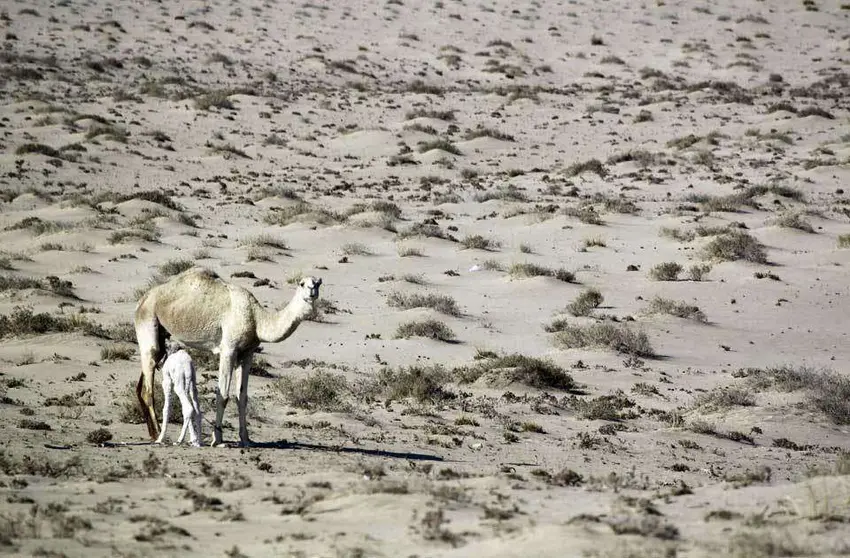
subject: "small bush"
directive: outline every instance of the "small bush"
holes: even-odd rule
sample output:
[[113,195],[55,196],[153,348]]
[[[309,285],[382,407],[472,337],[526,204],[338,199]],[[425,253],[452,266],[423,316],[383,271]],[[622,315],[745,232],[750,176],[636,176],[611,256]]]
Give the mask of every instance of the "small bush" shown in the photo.
[[573,396],[565,401],[565,405],[576,413],[579,418],[587,420],[597,420],[618,421],[637,417],[634,411],[624,411],[635,407],[635,402],[627,397],[623,392],[619,391],[614,394],[602,396],[590,399],[583,399]]
[[[145,418],[142,413],[136,393],[136,383],[129,383],[120,397],[118,403],[120,407],[119,416],[119,421],[130,424],[141,424],[145,423]],[[175,395],[171,400],[169,415],[169,424],[182,424],[182,412],[181,405],[178,398]],[[164,401],[164,395],[160,381],[155,381],[153,386],[154,390],[154,407],[157,414],[157,419],[161,421],[162,406]]]
[[265,223],[272,225],[286,226],[297,221],[311,220],[321,225],[329,225],[345,221],[345,215],[338,214],[319,207],[315,207],[307,202],[300,201],[292,205],[282,208],[272,208],[263,218]]
[[405,116],[406,120],[411,120],[417,118],[429,118],[447,121],[453,121],[455,118],[453,110],[446,111],[442,111],[422,109],[417,109],[407,112]]
[[271,385],[271,389],[283,398],[286,403],[295,407],[317,411],[345,411],[348,407],[343,400],[344,395],[349,391],[348,383],[342,375],[321,371],[315,371],[304,378],[294,379],[288,376],[281,377]]
[[169,277],[183,272],[194,266],[194,261],[186,259],[172,259],[160,265],[158,268],[159,273],[165,277]]
[[444,139],[435,140],[424,142],[418,146],[419,153],[424,153],[433,150],[441,150],[458,156],[462,155],[462,151],[449,141]]
[[387,301],[389,306],[399,308],[406,310],[416,308],[429,308],[441,313],[453,316],[460,316],[461,314],[456,301],[451,297],[447,295],[408,293],[393,292],[388,295]]
[[697,282],[703,281],[708,273],[711,271],[711,266],[707,264],[693,264],[688,270],[688,276],[689,280]]
[[377,391],[388,400],[397,400],[407,398],[411,398],[421,403],[433,403],[451,399],[455,396],[443,388],[449,380],[449,374],[440,366],[425,367],[421,366],[411,366],[397,369],[384,368],[380,371],[376,380]]
[[774,220],[774,224],[784,228],[791,228],[803,231],[809,233],[815,233],[815,231],[811,224],[810,224],[803,219],[799,213],[787,213]]
[[807,391],[807,405],[822,412],[832,422],[839,425],[850,424],[850,377],[828,370],[817,370],[806,367],[784,366],[766,369],[747,369],[740,374],[748,378],[748,383],[755,389],[763,389],[771,387],[785,391],[790,391],[802,389]]
[[511,382],[516,382],[540,389],[548,389],[573,390],[577,387],[573,378],[561,367],[550,361],[518,354],[513,354],[502,356],[490,354],[475,366],[456,369],[454,373],[460,383],[471,383],[486,375],[498,374],[506,377]]
[[643,357],[654,357],[655,353],[645,332],[639,332],[622,325],[607,323],[602,323],[583,326],[563,326],[555,335],[556,343],[565,348],[577,348],[596,347],[607,348],[620,353]]
[[767,263],[767,257],[763,246],[753,237],[747,233],[742,231],[733,231],[717,237],[704,247],[702,254],[704,258],[725,261],[745,260],[750,262],[763,264]]
[[280,250],[289,250],[289,248],[285,241],[279,238],[269,234],[262,234],[240,241],[240,246],[246,247],[270,248]]
[[433,339],[446,342],[451,342],[455,340],[455,334],[445,323],[435,320],[426,320],[424,321],[415,321],[407,322],[398,326],[395,336],[397,339],[414,337],[421,337]]
[[529,263],[515,263],[509,269],[510,275],[514,277],[539,277],[537,276],[553,277],[559,280],[570,283],[575,281],[575,277],[574,273],[562,268],[556,270],[535,264]]
[[608,172],[603,163],[597,159],[591,159],[586,161],[575,163],[566,169],[565,173],[567,177],[573,177],[588,172],[592,172],[603,178],[607,177]]
[[228,97],[233,93],[229,90],[220,90],[216,91],[212,91],[199,96],[195,100],[195,105],[197,109],[207,111],[214,107],[222,109],[234,109],[235,107]]
[[600,306],[604,300],[604,298],[600,291],[594,288],[590,288],[585,290],[572,302],[566,308],[569,313],[574,316],[587,316],[591,314],[593,310]]
[[39,235],[55,233],[67,230],[73,227],[70,224],[56,221],[44,220],[38,217],[27,217],[16,223],[5,228],[5,230],[27,230],[35,235]]
[[156,229],[152,230],[138,228],[136,229],[126,229],[115,231],[108,236],[108,242],[111,244],[116,244],[123,243],[129,240],[139,240],[151,242],[158,242],[160,237],[159,233]]
[[52,430],[51,426],[45,422],[31,419],[20,419],[17,424],[18,428],[30,430],[36,430],[45,431]]
[[461,243],[465,249],[476,249],[488,251],[496,251],[501,245],[499,242],[481,235],[469,235],[462,240]]
[[568,216],[577,218],[582,223],[594,225],[604,225],[604,222],[596,210],[591,206],[584,206],[580,207],[568,207],[564,209],[563,213]]
[[693,407],[706,411],[724,411],[737,406],[752,406],[756,403],[752,391],[739,387],[725,387],[723,388],[718,388],[708,392],[699,394],[695,399],[693,403]]
[[108,429],[100,428],[90,432],[86,436],[86,441],[93,444],[101,445],[113,439],[113,435]]
[[399,257],[419,257],[423,256],[423,252],[418,248],[410,246],[403,246],[398,248],[398,253]]
[[14,308],[10,314],[0,315],[0,339],[5,337],[60,332],[80,331],[86,334],[102,338],[108,338],[107,332],[98,325],[77,314],[56,316],[45,313],[34,314],[31,308],[18,306]]
[[681,265],[675,262],[665,262],[656,265],[650,270],[649,275],[653,280],[660,281],[677,281],[679,275],[683,269]]
[[649,314],[665,314],[677,317],[696,321],[702,323],[706,323],[707,319],[705,315],[697,306],[689,305],[683,302],[679,302],[656,296],[650,302],[645,312]]
[[507,134],[495,129],[482,126],[479,125],[475,130],[468,130],[464,136],[464,140],[470,140],[482,137],[489,137],[503,141],[513,142],[515,140],[514,136]]
[[61,158],[61,152],[56,149],[44,144],[36,143],[26,143],[16,148],[15,153],[17,155],[23,155],[32,153],[41,154],[50,157],[57,158]]
[[837,242],[838,248],[850,248],[850,233],[846,234],[838,235]]
[[100,353],[101,359],[109,361],[120,360],[129,360],[135,353],[135,348],[131,345],[112,344],[102,347]]
[[353,256],[362,256],[375,255],[368,247],[361,243],[351,242],[353,243],[348,243],[342,246],[341,251],[344,255]]

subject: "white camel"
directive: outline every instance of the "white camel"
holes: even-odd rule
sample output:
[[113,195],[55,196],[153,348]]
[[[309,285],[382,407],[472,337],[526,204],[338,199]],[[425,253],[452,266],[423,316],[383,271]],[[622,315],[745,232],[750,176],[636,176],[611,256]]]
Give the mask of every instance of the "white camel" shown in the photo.
[[168,355],[162,367],[162,384],[164,396],[161,431],[156,443],[161,444],[165,438],[169,419],[172,391],[177,395],[181,404],[183,423],[181,432],[175,446],[182,443],[188,430],[190,437],[190,444],[196,447],[201,447],[202,414],[199,404],[195,367],[190,356],[186,350],[173,343],[168,349]]
[[140,299],[135,312],[135,327],[141,360],[142,373],[137,386],[137,394],[151,439],[157,439],[158,427],[154,405],[153,384],[156,364],[164,353],[166,339],[170,337],[181,344],[219,354],[219,374],[216,392],[216,413],[212,445],[222,444],[221,424],[225,408],[229,400],[230,388],[234,370],[238,371],[239,392],[238,405],[240,443],[244,446],[250,445],[246,421],[248,379],[254,352],[262,342],[279,342],[289,337],[303,320],[313,312],[322,282],[321,278],[305,277],[299,282],[295,295],[286,307],[276,312],[267,312],[248,290],[226,282],[213,272],[200,267],[194,267],[153,288]]

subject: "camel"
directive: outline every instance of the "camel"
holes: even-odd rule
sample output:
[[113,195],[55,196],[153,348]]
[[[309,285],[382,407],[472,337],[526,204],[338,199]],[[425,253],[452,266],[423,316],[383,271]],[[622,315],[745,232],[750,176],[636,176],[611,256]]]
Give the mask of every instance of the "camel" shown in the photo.
[[266,311],[248,290],[225,281],[212,271],[198,267],[193,267],[151,289],[140,299],[135,312],[135,327],[142,369],[136,392],[152,441],[158,437],[158,427],[154,405],[153,384],[156,365],[164,354],[166,339],[171,338],[188,347],[219,353],[219,374],[216,392],[216,412],[212,445],[222,445],[222,418],[229,398],[233,371],[238,371],[239,392],[238,405],[240,445],[247,446],[251,444],[248,434],[246,420],[248,378],[254,352],[262,342],[279,342],[288,338],[314,310],[322,282],[321,278],[307,277],[300,280],[294,296],[286,307],[276,312]]
[[172,390],[178,397],[181,403],[183,423],[181,432],[175,446],[182,443],[188,430],[191,445],[198,447],[202,445],[200,437],[202,429],[202,415],[199,403],[195,369],[191,357],[185,349],[174,344],[167,349],[169,354],[162,366],[162,384],[164,397],[161,433],[155,443],[162,444],[166,434],[170,410]]

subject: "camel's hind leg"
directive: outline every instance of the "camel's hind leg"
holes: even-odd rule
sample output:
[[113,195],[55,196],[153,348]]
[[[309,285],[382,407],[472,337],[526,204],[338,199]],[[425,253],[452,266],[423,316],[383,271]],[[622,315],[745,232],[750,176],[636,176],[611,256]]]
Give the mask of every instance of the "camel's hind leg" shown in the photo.
[[156,440],[159,433],[159,426],[156,416],[154,392],[154,382],[155,368],[164,351],[164,345],[161,341],[160,328],[156,322],[136,323],[136,333],[139,349],[142,371],[136,390],[137,397],[139,402],[141,411],[146,423],[150,438]]

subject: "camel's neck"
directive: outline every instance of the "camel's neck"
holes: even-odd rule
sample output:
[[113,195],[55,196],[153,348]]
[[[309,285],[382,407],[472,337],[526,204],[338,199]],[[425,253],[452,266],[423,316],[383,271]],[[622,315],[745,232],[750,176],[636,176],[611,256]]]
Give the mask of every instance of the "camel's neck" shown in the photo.
[[259,307],[255,313],[257,324],[257,337],[262,342],[280,342],[289,337],[303,320],[307,318],[312,310],[312,306],[299,298],[294,298],[286,307],[276,312],[269,312]]

